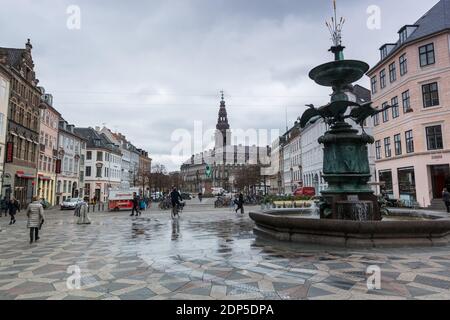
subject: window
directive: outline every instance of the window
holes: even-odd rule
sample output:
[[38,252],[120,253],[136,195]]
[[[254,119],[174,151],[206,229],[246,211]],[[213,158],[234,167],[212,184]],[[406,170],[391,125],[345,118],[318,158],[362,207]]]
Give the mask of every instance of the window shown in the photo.
[[413,110],[411,110],[410,99],[410,94],[408,89],[407,91],[406,91],[402,93],[403,111],[404,113],[408,113],[409,112]]
[[380,73],[380,88],[382,89],[386,87],[386,72],[384,68]]
[[409,167],[411,168],[400,168],[397,170],[398,182],[400,197],[415,201],[416,199],[416,191],[415,176],[414,167]]
[[90,166],[86,166],[86,177],[90,177],[91,175],[91,167]]
[[88,160],[92,160],[92,152],[91,151],[87,151],[86,154],[86,159]]
[[376,76],[375,76],[371,78],[371,88],[372,94],[375,94],[377,91],[377,80]]
[[393,196],[393,187],[392,174],[391,170],[388,170],[384,171],[380,171],[378,172],[379,176],[379,182],[384,184],[384,189],[387,194]]
[[376,153],[376,159],[379,160],[381,159],[381,141],[377,140],[379,141],[376,141],[375,145]]
[[395,155],[398,156],[402,154],[402,152],[401,138],[400,134],[398,134],[394,136],[394,139]]
[[391,99],[392,113],[393,120],[394,119],[398,117],[399,117],[399,112],[398,97],[395,97]]
[[390,81],[391,83],[395,81],[396,81],[396,65],[394,61],[393,63],[389,65],[389,75]]
[[437,82],[429,84],[427,84],[422,86],[423,102],[424,108],[435,106],[439,105],[439,101],[438,86]]
[[388,54],[387,47],[388,46],[383,46],[383,48],[381,50],[381,58],[382,60],[386,58]]
[[388,158],[392,156],[391,151],[390,137],[386,138],[384,140],[385,155],[387,159]]
[[399,37],[400,43],[404,43],[406,41],[407,37],[407,28],[405,28],[400,32]]
[[97,151],[97,161],[103,161],[103,152],[101,151]]
[[426,45],[419,48],[420,64],[421,67],[428,66],[426,65],[431,65],[435,63],[435,59],[434,44],[432,43],[427,45]]
[[406,132],[405,131],[406,148],[406,152],[409,153],[413,153],[414,151],[414,145],[413,134],[412,130],[410,130]]
[[435,126],[427,127],[426,130],[427,144],[428,150],[438,150],[443,149],[443,143],[441,126],[439,125]]
[[[390,121],[389,120],[389,109],[387,109],[382,112],[383,123],[384,122]],[[386,102],[382,104],[382,109],[386,108],[387,106],[387,102]]]
[[402,76],[406,74],[408,70],[407,65],[407,59],[406,54],[404,54],[399,58],[400,70],[400,75]]
[[96,167],[96,176],[97,178],[101,178],[102,176],[102,167]]
[[7,84],[5,80],[1,79],[0,80],[0,103],[2,99],[3,100],[6,95],[6,86]]

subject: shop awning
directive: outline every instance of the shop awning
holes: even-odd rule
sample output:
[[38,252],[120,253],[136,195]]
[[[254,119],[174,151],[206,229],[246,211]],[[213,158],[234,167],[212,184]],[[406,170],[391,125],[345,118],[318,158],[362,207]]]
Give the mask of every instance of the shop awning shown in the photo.
[[16,174],[17,177],[21,178],[30,179],[34,179],[36,177],[35,174],[26,173],[22,171],[17,171]]
[[46,176],[39,174],[38,177],[41,181],[42,180],[48,181],[52,180],[51,177]]

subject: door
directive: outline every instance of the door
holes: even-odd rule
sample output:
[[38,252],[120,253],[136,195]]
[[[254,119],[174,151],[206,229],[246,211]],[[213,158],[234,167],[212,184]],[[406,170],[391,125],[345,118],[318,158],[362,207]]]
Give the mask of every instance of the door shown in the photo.
[[431,176],[432,180],[433,196],[434,199],[441,199],[442,197],[442,190],[447,187],[450,191],[450,169],[449,165],[438,165],[436,166],[431,166]]

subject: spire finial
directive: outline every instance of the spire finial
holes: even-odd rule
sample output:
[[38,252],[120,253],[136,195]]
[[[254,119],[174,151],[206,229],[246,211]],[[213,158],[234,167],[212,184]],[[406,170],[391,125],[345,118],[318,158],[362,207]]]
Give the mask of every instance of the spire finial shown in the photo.
[[221,101],[224,101],[224,91],[222,91],[224,90],[220,91],[221,95]]
[[342,16],[338,22],[337,15],[337,9],[336,0],[333,0],[333,5],[334,17],[331,17],[331,21],[326,21],[326,25],[328,28],[331,35],[331,39],[333,43],[333,47],[329,50],[335,54],[335,60],[344,60],[344,56],[343,51],[345,47],[342,46],[342,30],[345,20]]
[[332,37],[333,46],[338,47],[342,45],[342,29],[345,22],[345,20],[342,16],[338,22],[337,13],[337,9],[336,0],[333,0],[333,5],[334,17],[331,17],[331,21],[329,23],[327,20],[326,24],[329,30]]

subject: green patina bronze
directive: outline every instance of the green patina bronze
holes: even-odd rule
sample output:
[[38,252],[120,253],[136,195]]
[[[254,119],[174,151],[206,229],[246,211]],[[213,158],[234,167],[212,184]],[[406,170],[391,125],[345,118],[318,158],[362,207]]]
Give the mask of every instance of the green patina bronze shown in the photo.
[[[389,106],[379,111],[372,107],[372,102],[360,103],[350,101],[345,91],[354,82],[360,80],[369,69],[369,65],[365,62],[354,60],[344,60],[344,48],[341,44],[341,32],[342,24],[336,24],[332,18],[333,25],[329,25],[334,44],[330,50],[334,55],[335,60],[321,65],[313,69],[308,76],[321,86],[331,87],[333,91],[330,103],[316,109],[313,105],[306,105],[310,108],[305,111],[300,120],[300,124],[302,128],[321,119],[331,128],[317,141],[324,146],[323,178],[328,183],[328,188],[321,192],[324,198],[321,205],[321,216],[325,218],[338,218],[339,203],[343,203],[350,198],[355,201],[355,208],[364,201],[373,201],[374,205],[369,219],[379,220],[379,206],[371,188],[368,184],[371,177],[368,155],[368,145],[374,143],[374,138],[364,132],[364,123],[366,119],[386,110]],[[346,119],[351,119],[361,126],[362,130],[361,134],[348,123]]]

